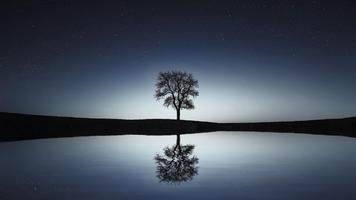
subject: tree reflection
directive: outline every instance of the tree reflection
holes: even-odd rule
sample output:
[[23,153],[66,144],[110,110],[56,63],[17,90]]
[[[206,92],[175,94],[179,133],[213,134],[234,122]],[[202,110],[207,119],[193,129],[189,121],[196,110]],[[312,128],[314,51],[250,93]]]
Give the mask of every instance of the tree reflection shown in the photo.
[[180,145],[180,136],[178,133],[177,135],[176,145],[170,147],[166,147],[162,150],[164,150],[163,155],[156,154],[155,159],[157,166],[157,178],[159,178],[161,182],[164,182],[172,184],[177,184],[188,181],[192,180],[194,176],[198,174],[198,168],[197,163],[198,165],[199,160],[196,156],[192,155],[193,151],[195,147],[194,145]]

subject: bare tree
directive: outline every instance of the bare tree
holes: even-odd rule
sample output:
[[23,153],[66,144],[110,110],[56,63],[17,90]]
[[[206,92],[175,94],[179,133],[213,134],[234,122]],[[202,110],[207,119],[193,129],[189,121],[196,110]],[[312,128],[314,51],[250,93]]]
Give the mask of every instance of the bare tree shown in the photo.
[[169,71],[167,72],[160,72],[157,81],[156,85],[155,98],[159,100],[164,98],[164,102],[163,105],[167,107],[171,106],[176,109],[177,113],[177,120],[180,120],[180,113],[181,109],[194,109],[193,98],[199,95],[197,88],[199,87],[197,79],[194,79],[192,74],[180,71]]
[[156,171],[158,179],[159,177],[160,182],[164,182],[172,184],[178,184],[192,180],[195,175],[198,175],[198,166],[199,160],[194,154],[193,156],[193,151],[195,147],[194,145],[180,145],[180,134],[177,134],[176,146],[170,147],[165,147],[163,150],[163,154],[157,154],[154,158],[156,162],[157,166]]

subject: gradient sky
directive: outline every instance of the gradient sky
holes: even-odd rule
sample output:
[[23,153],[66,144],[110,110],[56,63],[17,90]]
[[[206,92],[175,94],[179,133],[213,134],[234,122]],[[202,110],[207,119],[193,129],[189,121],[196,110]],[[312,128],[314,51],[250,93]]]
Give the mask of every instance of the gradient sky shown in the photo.
[[343,117],[356,115],[356,4],[351,1],[337,1],[333,4],[329,4],[324,1],[253,1],[89,1],[82,3],[75,1],[1,1],[0,6],[0,111],[52,115],[84,117],[133,118],[175,118],[175,111],[164,107],[153,98],[155,81],[160,71],[179,69],[192,73],[198,79],[200,95],[195,100],[196,110],[182,112],[182,119],[224,122],[269,121]]

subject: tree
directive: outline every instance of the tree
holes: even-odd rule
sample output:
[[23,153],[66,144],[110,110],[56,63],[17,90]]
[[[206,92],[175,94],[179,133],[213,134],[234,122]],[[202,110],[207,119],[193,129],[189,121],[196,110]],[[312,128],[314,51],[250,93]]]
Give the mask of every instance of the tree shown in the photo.
[[177,136],[176,145],[172,147],[166,147],[163,149],[164,153],[163,155],[157,154],[154,158],[158,167],[156,168],[157,178],[161,181],[159,182],[164,182],[172,184],[178,184],[192,180],[194,176],[198,174],[198,168],[197,164],[199,163],[199,159],[193,155],[194,145],[180,145],[180,136],[178,133]]
[[159,100],[164,98],[164,102],[163,105],[167,107],[171,106],[176,109],[177,115],[177,120],[180,120],[180,113],[181,109],[194,109],[193,98],[199,95],[197,88],[199,87],[198,80],[194,79],[192,74],[180,71],[170,71],[166,72],[160,72],[158,76],[156,85],[155,98]]

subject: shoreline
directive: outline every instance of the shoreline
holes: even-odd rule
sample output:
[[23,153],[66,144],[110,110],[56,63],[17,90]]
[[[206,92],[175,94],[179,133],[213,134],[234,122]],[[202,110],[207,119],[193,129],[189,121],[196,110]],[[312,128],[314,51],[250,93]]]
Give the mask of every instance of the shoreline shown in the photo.
[[9,113],[4,113],[0,112],[0,141],[11,141],[31,139],[46,138],[71,137],[80,136],[120,135],[124,135],[128,134],[135,135],[170,135],[190,133],[196,133],[220,131],[251,131],[260,132],[299,133],[329,135],[336,135],[352,137],[356,137],[356,117],[337,119],[328,119],[318,120],[298,121],[270,122],[238,123],[220,123],[196,121],[164,119],[147,119],[135,120],[113,119],[87,118],[62,117]]

